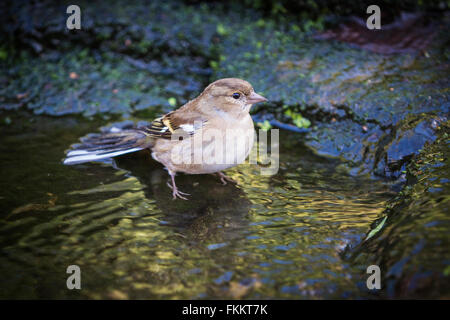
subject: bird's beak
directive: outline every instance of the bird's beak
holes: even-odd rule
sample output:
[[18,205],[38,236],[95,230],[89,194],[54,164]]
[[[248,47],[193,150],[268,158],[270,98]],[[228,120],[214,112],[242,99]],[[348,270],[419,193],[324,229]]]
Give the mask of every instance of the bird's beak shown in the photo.
[[252,92],[248,98],[247,101],[248,104],[254,104],[260,102],[269,101],[266,98],[254,92]]

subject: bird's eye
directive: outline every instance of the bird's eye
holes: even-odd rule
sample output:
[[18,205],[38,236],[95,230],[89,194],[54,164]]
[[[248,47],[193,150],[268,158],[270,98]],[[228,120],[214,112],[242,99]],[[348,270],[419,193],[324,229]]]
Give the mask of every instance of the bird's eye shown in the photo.
[[235,99],[239,99],[240,97],[240,93],[234,92],[236,93],[233,93],[232,97]]

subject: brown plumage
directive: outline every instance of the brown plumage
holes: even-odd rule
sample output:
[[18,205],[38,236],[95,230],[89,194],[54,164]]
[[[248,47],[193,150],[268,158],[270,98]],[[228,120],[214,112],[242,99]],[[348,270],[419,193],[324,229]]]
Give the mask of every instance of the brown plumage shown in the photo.
[[[64,161],[65,164],[74,164],[108,158],[148,148],[152,150],[152,157],[163,164],[167,169],[171,178],[172,197],[184,199],[186,194],[178,190],[175,183],[175,173],[182,172],[193,174],[218,173],[223,183],[230,179],[220,171],[243,162],[248,155],[253,144],[253,135],[254,127],[249,112],[251,104],[268,100],[255,93],[251,85],[246,81],[235,78],[227,78],[213,82],[196,98],[190,101],[178,109],[154,120],[150,126],[115,133],[93,134],[81,139],[81,143],[67,153],[67,157]],[[214,161],[220,159],[227,161]]]

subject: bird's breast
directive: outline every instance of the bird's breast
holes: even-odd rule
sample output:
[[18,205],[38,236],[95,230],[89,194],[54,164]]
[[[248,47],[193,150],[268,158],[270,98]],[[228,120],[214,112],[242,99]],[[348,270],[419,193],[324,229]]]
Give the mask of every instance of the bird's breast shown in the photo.
[[204,127],[188,139],[180,141],[173,141],[167,140],[158,142],[153,149],[153,157],[158,161],[162,162],[169,170],[178,171],[194,174],[212,173],[227,169],[237,165],[243,163],[249,154],[253,146],[254,140],[254,127],[253,122],[249,114],[235,121],[227,121],[227,119],[219,118],[208,120]]

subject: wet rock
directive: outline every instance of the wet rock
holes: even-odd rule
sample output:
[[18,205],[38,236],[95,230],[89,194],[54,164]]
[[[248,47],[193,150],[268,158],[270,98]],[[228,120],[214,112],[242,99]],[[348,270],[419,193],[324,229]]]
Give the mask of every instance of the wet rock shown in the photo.
[[[396,20],[390,23],[383,23],[382,29],[377,32],[367,28],[366,24],[366,20],[360,17],[353,16],[345,23],[340,24],[336,30],[331,29],[317,36],[318,39],[336,39],[373,52],[388,54],[394,53],[415,52],[419,50],[424,50],[431,44],[439,29],[439,25],[435,23],[436,17],[439,21],[439,16],[430,15],[426,16],[422,13],[412,13],[402,12]],[[382,14],[381,19],[385,20]]]
[[385,137],[381,139],[375,154],[375,159],[374,172],[382,176],[388,176],[392,178],[398,178],[401,173],[405,170],[405,165],[408,164],[413,155],[423,148],[427,142],[432,142],[436,139],[435,132],[436,127],[433,127],[433,124],[445,121],[445,117],[441,118],[428,115],[413,115],[406,118],[386,133]]
[[[116,2],[92,4],[88,2],[78,2],[82,12],[81,30],[66,30],[66,6],[48,2],[33,3],[20,1],[8,5],[1,13],[2,21],[10,22],[2,25],[2,41],[8,45],[2,48],[7,58],[0,60],[0,98],[0,108],[5,109],[24,107],[32,110],[37,114],[62,115],[80,113],[87,116],[102,113],[129,114],[136,111],[158,107],[166,111],[174,107],[167,100],[175,98],[178,104],[182,104],[197,94],[204,87],[211,72],[208,64],[211,40],[216,31],[217,17],[204,19],[209,16],[207,7],[189,7],[177,2],[164,3]],[[23,92],[29,93],[27,99],[17,99],[16,95]]]
[[234,76],[246,79],[272,103],[272,109],[285,105],[309,119],[313,124],[306,137],[308,144],[324,154],[343,157],[360,166],[362,170],[386,176],[398,177],[401,166],[389,168],[390,163],[406,159],[418,151],[425,141],[433,141],[433,130],[429,123],[430,132],[425,133],[419,128],[404,127],[403,123],[410,117],[446,117],[449,111],[449,86],[450,62],[446,44],[449,40],[448,33],[450,24],[447,16],[434,22],[437,26],[434,32],[438,33],[425,53],[418,52],[393,55],[385,55],[355,48],[335,41],[319,41],[310,34],[306,33],[294,22],[283,27],[267,21],[242,21],[245,27],[238,23],[230,27],[229,33],[240,36],[225,37],[219,45],[221,54],[220,61],[214,72],[216,78]]
[[412,159],[411,163],[406,167],[407,183],[402,190],[388,205],[382,217],[374,222],[364,241],[353,247],[347,247],[344,257],[353,263],[365,265],[378,265],[381,270],[383,294],[389,297],[404,298],[417,298],[422,297],[426,294],[427,298],[444,298],[450,289],[448,278],[450,272],[449,255],[450,235],[448,231],[450,226],[450,221],[448,213],[450,188],[448,176],[450,155],[449,151],[450,123],[447,121],[442,123],[437,133],[437,138],[433,143],[425,145],[420,153]]
[[[72,52],[59,54],[58,62],[54,63],[45,58],[35,58],[27,56],[20,65],[3,73],[1,77],[6,85],[0,89],[0,94],[4,99],[1,108],[9,108],[17,103],[17,92],[27,92],[28,96],[20,101],[24,106],[38,114],[60,115],[81,113],[87,116],[102,113],[122,114],[153,107],[171,108],[167,100],[172,96],[165,89],[169,77],[162,74],[154,74],[150,76],[147,72],[138,70],[124,60],[121,55],[112,53],[97,56],[89,50],[76,50]],[[201,83],[193,77],[187,76],[184,81],[190,82],[192,86],[202,87]],[[181,84],[179,94],[188,95]]]

